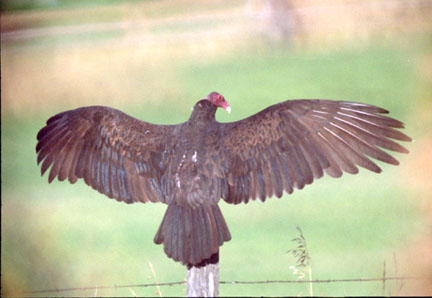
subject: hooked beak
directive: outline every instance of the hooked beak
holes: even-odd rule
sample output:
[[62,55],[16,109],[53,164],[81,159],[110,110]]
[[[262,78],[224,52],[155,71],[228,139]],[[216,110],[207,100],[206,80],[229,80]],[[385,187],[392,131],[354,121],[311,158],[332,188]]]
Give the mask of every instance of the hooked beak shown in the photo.
[[229,102],[225,101],[219,106],[228,112],[229,113],[231,113],[231,108],[228,103]]

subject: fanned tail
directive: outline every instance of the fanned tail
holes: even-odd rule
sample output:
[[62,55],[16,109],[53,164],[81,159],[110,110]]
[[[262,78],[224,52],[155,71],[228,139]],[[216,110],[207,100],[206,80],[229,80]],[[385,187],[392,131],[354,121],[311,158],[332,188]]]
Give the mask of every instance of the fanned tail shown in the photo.
[[203,261],[211,257],[218,252],[219,248],[225,241],[229,241],[231,237],[230,233],[224,218],[218,205],[213,203],[206,202],[194,208],[187,206],[181,206],[173,202],[168,207],[161,224],[154,238],[155,244],[164,244],[164,250],[167,256],[188,266],[198,265]]

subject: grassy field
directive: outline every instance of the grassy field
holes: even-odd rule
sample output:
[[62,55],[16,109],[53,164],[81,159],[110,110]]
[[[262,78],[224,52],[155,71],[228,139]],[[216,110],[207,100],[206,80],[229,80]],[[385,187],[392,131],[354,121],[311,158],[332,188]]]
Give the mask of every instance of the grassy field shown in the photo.
[[[221,248],[220,279],[225,281],[296,280],[291,267],[297,262],[287,251],[296,246],[292,239],[299,236],[295,227],[300,226],[307,241],[314,279],[333,279],[381,277],[385,261],[388,276],[399,274],[426,276],[431,267],[420,253],[430,237],[431,188],[426,183],[432,169],[430,151],[424,150],[430,143],[432,94],[430,89],[431,41],[426,36],[418,35],[390,41],[338,46],[324,50],[276,48],[257,43],[220,54],[173,54],[172,58],[139,56],[137,50],[56,49],[22,44],[2,45],[2,288],[6,293],[20,295],[23,291],[56,288],[154,283],[154,278],[147,262],[153,263],[158,282],[182,281],[185,277],[185,268],[166,257],[161,246],[154,245],[152,241],[166,207],[158,204],[121,204],[92,190],[80,181],[75,185],[55,181],[49,186],[46,177],[41,178],[35,155],[36,135],[48,117],[57,112],[83,105],[105,104],[117,107],[134,116],[155,123],[175,123],[186,120],[194,103],[213,90],[221,92],[231,104],[233,111],[230,116],[220,112],[216,117],[221,121],[233,121],[250,115],[270,105],[289,98],[325,98],[365,102],[383,107],[391,111],[390,115],[406,123],[406,133],[417,141],[406,145],[411,155],[396,155],[402,164],[398,167],[380,164],[385,171],[378,175],[361,170],[357,176],[345,175],[339,179],[324,178],[290,196],[236,206],[220,203],[233,238]],[[220,285],[221,296],[263,296],[309,295],[308,284],[260,284],[256,285]],[[359,283],[314,284],[314,295],[382,295],[382,283]],[[386,294],[411,293],[419,285],[408,282],[399,293],[396,282],[388,282]],[[134,296],[128,288],[98,290],[97,296]],[[164,296],[185,295],[185,286],[161,287]],[[138,296],[154,296],[156,288],[132,288]],[[94,290],[80,292],[59,293],[68,296],[94,295]]]

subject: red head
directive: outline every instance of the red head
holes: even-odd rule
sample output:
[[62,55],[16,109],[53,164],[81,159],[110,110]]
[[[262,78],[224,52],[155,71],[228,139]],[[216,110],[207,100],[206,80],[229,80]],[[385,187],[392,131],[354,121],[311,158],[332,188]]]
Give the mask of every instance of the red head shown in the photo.
[[212,92],[205,98],[208,100],[213,103],[216,107],[220,107],[224,109],[229,113],[231,112],[231,109],[228,103],[222,95],[217,92]]

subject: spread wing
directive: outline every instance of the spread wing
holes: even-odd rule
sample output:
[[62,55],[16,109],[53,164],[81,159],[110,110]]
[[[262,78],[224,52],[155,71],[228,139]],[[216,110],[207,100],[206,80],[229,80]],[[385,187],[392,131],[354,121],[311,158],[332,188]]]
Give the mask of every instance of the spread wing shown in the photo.
[[213,155],[213,160],[221,178],[221,195],[227,202],[235,204],[259,197],[262,200],[273,195],[281,198],[283,191],[292,193],[294,188],[302,189],[306,185],[323,176],[324,172],[333,177],[340,177],[343,172],[354,174],[358,172],[357,165],[378,173],[382,170],[369,157],[398,166],[398,161],[380,148],[403,153],[409,151],[391,139],[402,141],[412,141],[409,137],[394,128],[404,128],[403,122],[381,115],[389,112],[381,108],[365,104],[325,100],[291,100],[274,105],[248,118],[236,122],[219,124],[219,153]]
[[99,106],[91,106],[68,111],[56,115],[47,120],[47,125],[40,130],[37,136],[38,142],[36,148],[38,164],[42,163],[41,169],[42,175],[51,167],[49,175],[49,183],[56,177],[61,181],[67,179],[74,184],[78,178],[83,178],[88,185],[111,198],[128,203],[139,202],[153,202],[164,201],[160,186],[161,174],[169,160],[169,156],[165,156],[172,144],[174,127],[170,125],[156,125],[141,121],[129,116],[122,112],[111,108]]

